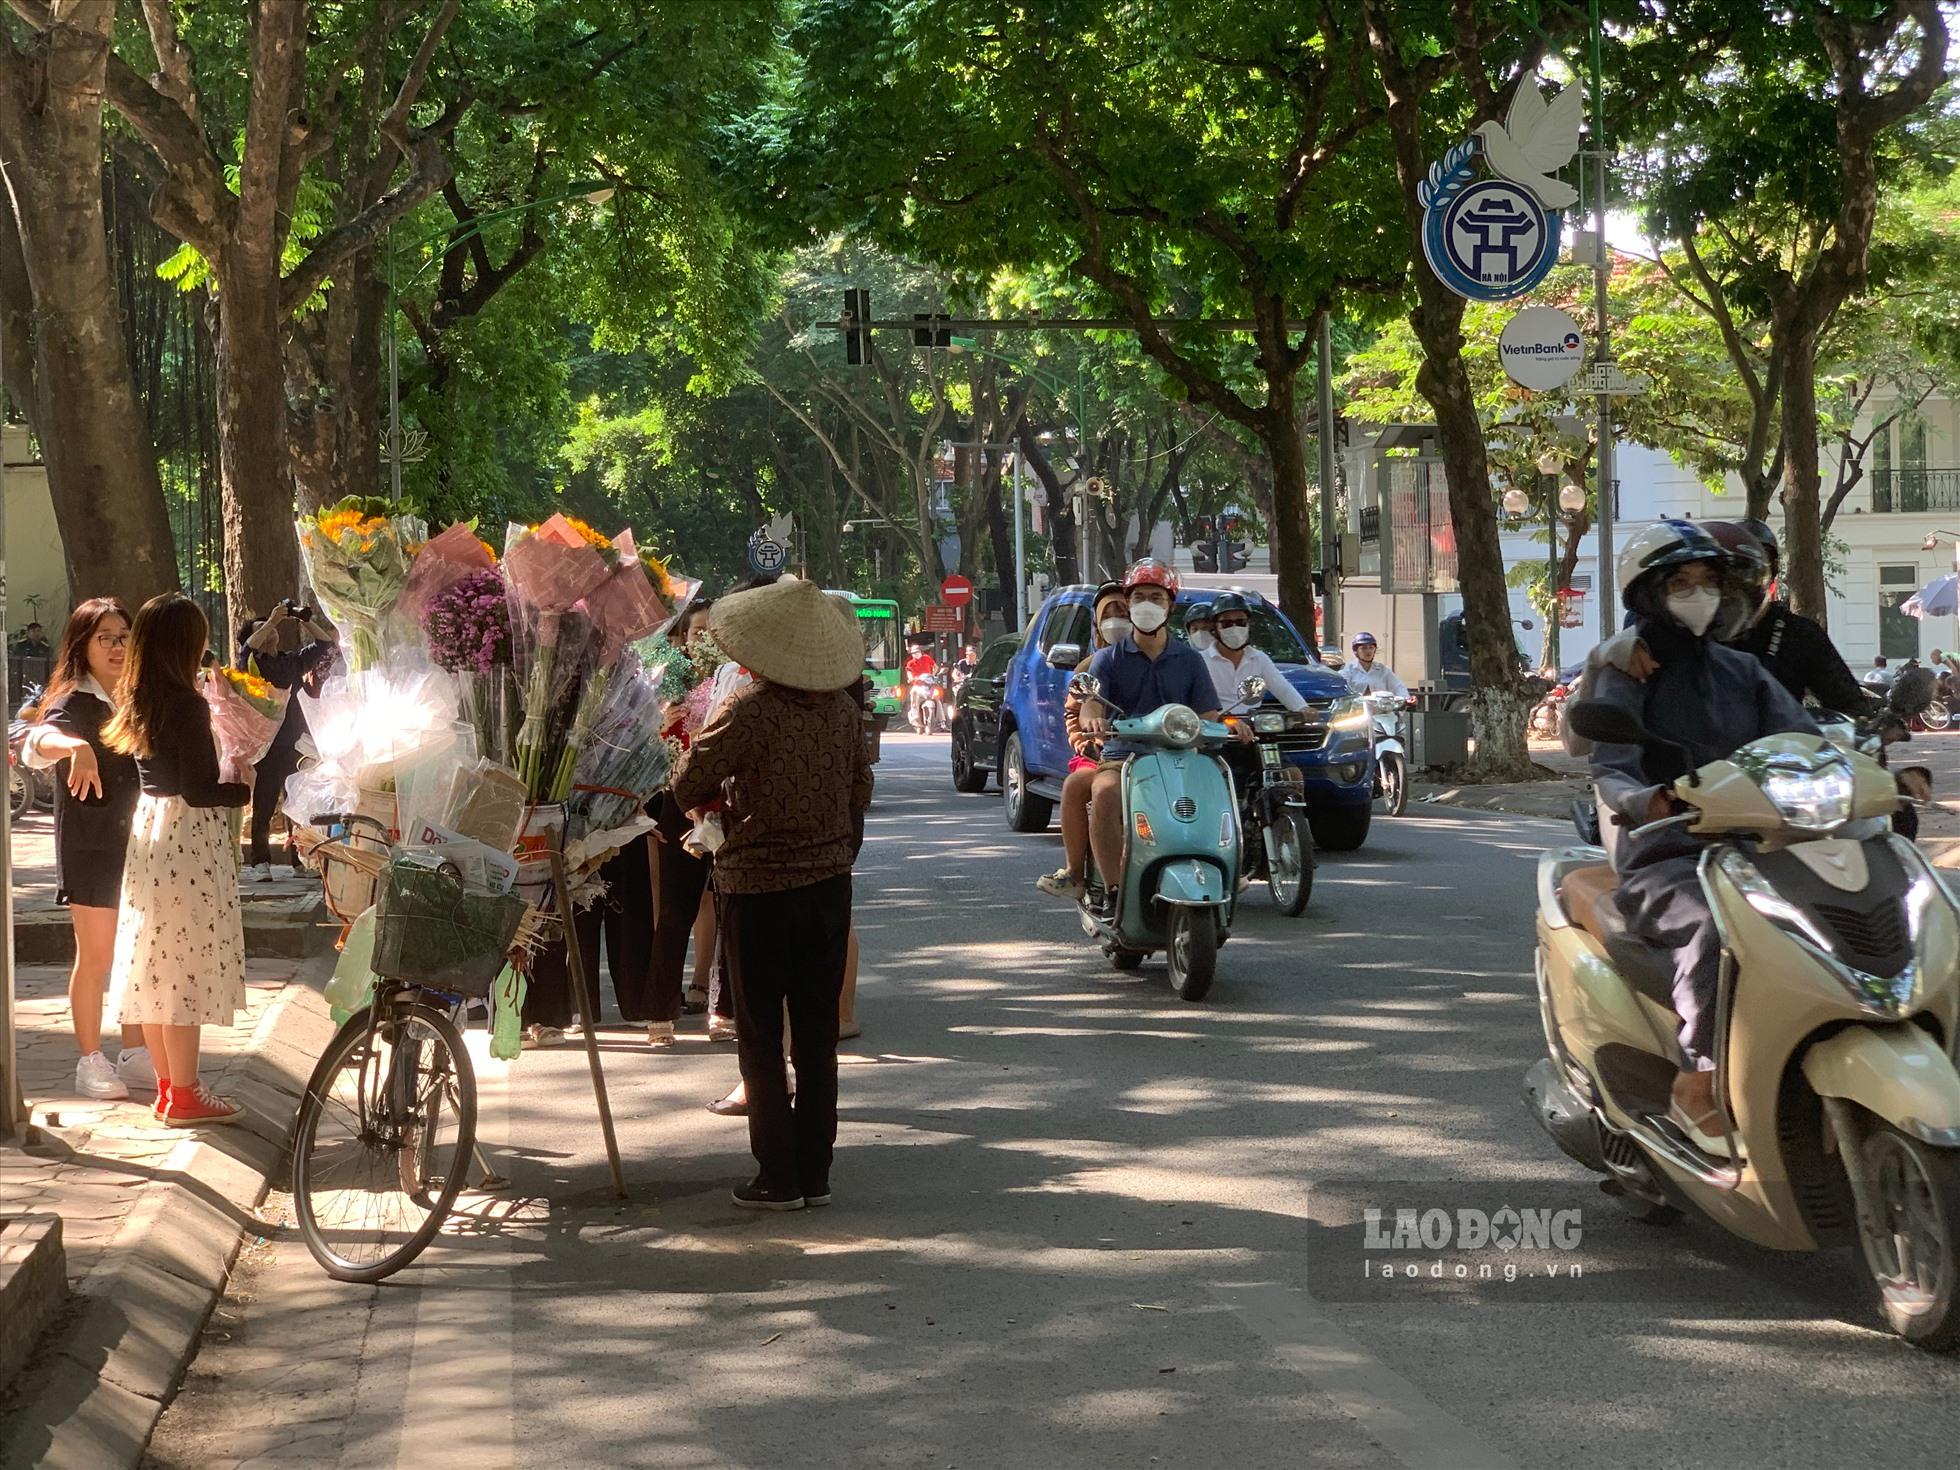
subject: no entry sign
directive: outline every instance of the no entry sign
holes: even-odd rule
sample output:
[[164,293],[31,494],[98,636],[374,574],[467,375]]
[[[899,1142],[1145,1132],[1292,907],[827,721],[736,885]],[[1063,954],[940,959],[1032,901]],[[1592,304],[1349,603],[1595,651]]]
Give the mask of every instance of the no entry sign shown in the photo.
[[941,602],[949,607],[960,608],[970,602],[973,594],[973,586],[969,579],[959,574],[952,574],[944,580],[941,587]]

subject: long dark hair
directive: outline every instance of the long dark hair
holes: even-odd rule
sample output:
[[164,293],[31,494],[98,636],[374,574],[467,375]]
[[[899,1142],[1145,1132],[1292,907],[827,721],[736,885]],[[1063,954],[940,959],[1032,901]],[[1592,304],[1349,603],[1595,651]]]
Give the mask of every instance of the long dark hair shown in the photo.
[[[89,672],[87,657],[90,644],[104,620],[112,615],[121,617],[127,627],[131,622],[130,614],[119,598],[103,597],[86,600],[71,612],[43,696],[27,719],[37,722],[66,693],[80,684]],[[109,690],[112,700],[117,697],[117,690]]]
[[182,692],[195,692],[195,681],[210,629],[205,615],[196,603],[178,592],[150,599],[138,613],[134,623],[119,708],[103,735],[105,745],[121,753],[145,759],[151,755],[169,703]]

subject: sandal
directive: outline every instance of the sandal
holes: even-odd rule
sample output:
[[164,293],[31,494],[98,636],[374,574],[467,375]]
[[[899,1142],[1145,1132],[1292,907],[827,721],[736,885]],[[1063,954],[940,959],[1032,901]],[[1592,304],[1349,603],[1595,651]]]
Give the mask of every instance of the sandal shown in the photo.
[[732,1042],[737,1040],[737,1029],[734,1020],[719,1016],[711,1016],[708,1023],[707,1034],[710,1042]]
[[703,987],[690,985],[685,992],[683,1004],[683,1013],[691,1015],[705,1013],[709,1004],[709,994]]

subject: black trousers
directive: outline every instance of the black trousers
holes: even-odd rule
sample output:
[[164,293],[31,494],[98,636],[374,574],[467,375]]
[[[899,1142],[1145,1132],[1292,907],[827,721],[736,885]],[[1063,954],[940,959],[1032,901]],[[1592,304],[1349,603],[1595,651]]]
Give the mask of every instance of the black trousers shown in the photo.
[[[665,1018],[651,1014],[651,962],[654,932],[650,855],[646,840],[636,840],[607,861],[600,874],[608,889],[605,898],[575,913],[575,933],[594,992],[594,1006],[604,1011],[599,991],[599,968],[602,937],[619,1015],[629,1023]],[[542,948],[533,960],[522,1018],[525,1024],[565,1028],[578,1008],[569,973],[565,943],[561,938]]]
[[[839,1004],[851,921],[852,879],[847,874],[783,892],[726,895],[723,900],[724,950],[736,999],[739,1059],[748,1101],[751,1146],[765,1187],[808,1194],[827,1193],[837,1126]],[[782,1031],[785,1002],[789,1017],[791,1058],[796,1069],[797,1091],[792,1104],[783,1060]]]
[[270,827],[282,796],[285,783],[298,769],[300,757],[297,745],[275,745],[255,766],[248,861],[253,864],[270,863],[269,847]]
[[658,845],[655,880],[657,894],[650,989],[653,1013],[650,1019],[675,1020],[682,1009],[688,944],[712,870],[711,862],[694,856],[681,844],[693,827],[668,793],[662,793],[654,840]]

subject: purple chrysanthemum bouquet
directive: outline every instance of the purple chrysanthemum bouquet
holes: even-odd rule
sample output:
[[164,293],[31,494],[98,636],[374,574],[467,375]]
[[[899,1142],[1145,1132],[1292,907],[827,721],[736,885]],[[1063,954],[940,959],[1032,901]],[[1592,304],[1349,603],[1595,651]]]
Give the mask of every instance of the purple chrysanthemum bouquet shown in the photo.
[[508,591],[498,571],[481,569],[455,581],[429,599],[422,624],[434,662],[455,676],[462,698],[463,713],[475,729],[480,753],[486,758],[510,765],[514,753],[516,709],[511,693],[512,648]]

